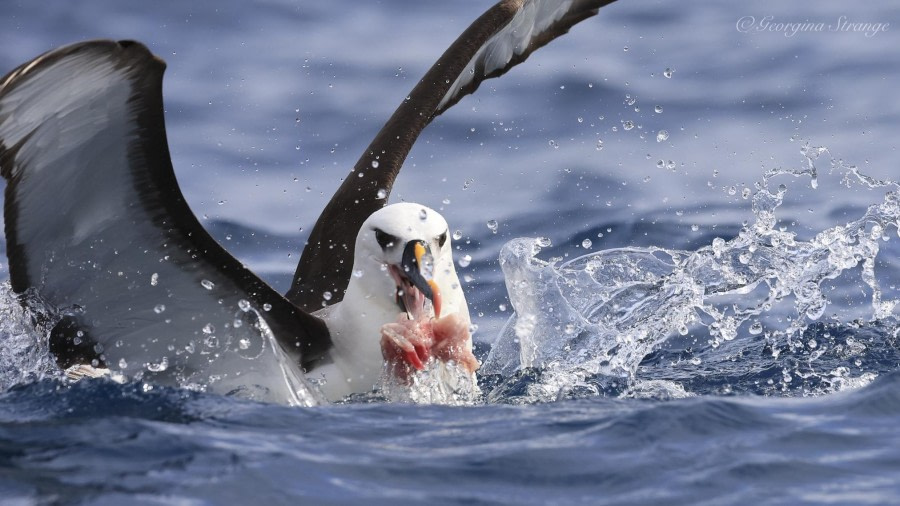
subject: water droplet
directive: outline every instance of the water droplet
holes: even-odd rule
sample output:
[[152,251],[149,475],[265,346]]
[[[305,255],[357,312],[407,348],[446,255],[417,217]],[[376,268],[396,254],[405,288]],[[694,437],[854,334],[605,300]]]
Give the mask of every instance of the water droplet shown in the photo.
[[669,134],[667,130],[659,130],[656,137],[657,142],[662,142],[666,141],[669,137]]
[[723,238],[717,237],[712,241],[712,248],[715,256],[718,257],[723,253],[726,247],[726,242]]
[[486,226],[491,230],[493,234],[496,234],[498,229],[498,223],[497,221],[492,219],[492,220],[487,221]]
[[240,339],[238,345],[240,350],[246,350],[249,348],[251,343],[249,339],[245,338],[241,338],[243,339]]
[[552,243],[550,239],[546,237],[540,237],[536,239],[536,245],[542,248],[550,247]]
[[579,123],[583,123],[584,120],[583,117],[579,116],[578,118],[577,116],[577,122]]
[[207,323],[202,329],[202,332],[206,334],[211,334],[215,332],[215,328],[211,323]]
[[159,314],[165,311],[166,307],[164,304],[159,304],[154,307],[154,312],[157,314]]
[[762,323],[757,321],[753,323],[752,323],[750,327],[749,328],[749,333],[753,335],[757,335],[761,333],[762,333],[763,329]]
[[659,114],[663,112],[663,107],[659,105],[656,105],[654,109],[655,113]]
[[461,231],[459,230],[455,230],[452,236],[453,240],[459,240],[461,239],[463,235]]
[[470,283],[475,280],[473,276],[469,274],[465,274],[463,277],[463,279],[466,283]]
[[564,330],[565,334],[570,335],[575,333],[577,329],[577,328],[574,324],[570,323],[568,323],[567,325],[566,323]]
[[459,266],[464,268],[469,266],[471,262],[472,259],[470,255],[466,254],[465,253],[458,261]]
[[272,305],[268,303],[264,303],[263,306],[264,311],[268,312],[269,311],[272,309]]
[[694,224],[692,225],[691,226],[691,230],[695,232],[699,230],[699,225]]
[[623,122],[623,129],[627,131],[629,131],[633,129],[635,125],[634,124],[631,120],[627,120]]
[[596,150],[599,151],[603,149],[604,145],[603,141],[602,139],[598,139],[596,145]]
[[670,68],[666,68],[663,73],[664,77],[669,78],[671,78],[674,72],[674,69]]
[[152,372],[160,372],[165,371],[168,367],[169,363],[167,357],[163,357],[161,361],[157,363],[148,363],[146,366],[147,369]]
[[387,191],[384,189],[379,189],[376,194],[377,199],[385,199],[387,196]]
[[555,140],[551,139],[548,143],[550,147],[555,148],[553,149],[558,149],[559,147],[558,143]]
[[425,209],[421,209],[419,213],[419,218],[422,222],[423,221],[427,220],[428,214],[426,210]]
[[124,369],[128,367],[127,361],[123,358],[118,361],[118,365],[120,369]]
[[505,304],[499,304],[499,306],[498,307],[501,312],[503,312],[507,311],[507,305]]
[[201,279],[201,284],[204,288],[208,290],[212,290],[215,286],[215,284],[211,281],[204,279],[202,281]]
[[154,273],[151,275],[151,279],[150,282],[151,286],[157,286],[158,284],[158,280],[159,278],[158,273]]
[[378,160],[373,160],[371,163],[371,167],[373,168],[377,168],[379,167],[379,163]]
[[238,306],[241,311],[246,312],[250,310],[251,306],[250,302],[244,299],[242,299],[238,301]]
[[693,357],[690,361],[691,364],[695,365],[699,365],[703,362],[702,361],[699,357]]
[[353,272],[353,276],[356,278],[360,278],[363,276],[364,272],[364,271],[360,269],[358,270],[354,270]]
[[581,246],[586,249],[588,249],[592,247],[592,241],[589,239],[587,238],[582,241]]
[[327,291],[323,292],[323,299],[326,301],[330,301],[332,298],[332,294],[330,291]]

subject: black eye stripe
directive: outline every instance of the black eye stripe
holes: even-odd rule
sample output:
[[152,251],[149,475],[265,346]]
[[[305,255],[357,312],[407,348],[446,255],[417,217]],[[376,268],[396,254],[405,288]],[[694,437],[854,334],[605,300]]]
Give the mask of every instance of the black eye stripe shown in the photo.
[[377,228],[374,229],[376,240],[382,249],[387,249],[393,246],[398,242],[396,237],[381,230]]

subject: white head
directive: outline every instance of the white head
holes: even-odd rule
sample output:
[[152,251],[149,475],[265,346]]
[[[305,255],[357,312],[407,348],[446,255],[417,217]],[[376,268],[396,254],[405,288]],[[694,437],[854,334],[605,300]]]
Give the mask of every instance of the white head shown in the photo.
[[421,315],[432,316],[431,310],[439,310],[437,316],[460,312],[468,321],[468,312],[464,296],[453,264],[451,238],[447,222],[438,212],[419,204],[400,203],[387,206],[372,214],[363,224],[357,237],[353,270],[345,299],[366,298],[369,306],[374,305],[393,317],[378,324],[392,322],[399,313],[405,311],[414,317]]

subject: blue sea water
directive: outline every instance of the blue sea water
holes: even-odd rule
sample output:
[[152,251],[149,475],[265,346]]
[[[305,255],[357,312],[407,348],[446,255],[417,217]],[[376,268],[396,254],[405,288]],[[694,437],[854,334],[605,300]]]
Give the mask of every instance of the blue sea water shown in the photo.
[[[469,407],[399,405],[363,399],[341,405],[299,409],[147,385],[94,381],[68,385],[43,372],[40,345],[12,346],[28,337],[27,320],[4,293],[0,350],[0,504],[284,503],[649,504],[880,504],[900,502],[897,305],[900,269],[896,211],[881,180],[897,178],[900,5],[885,1],[796,3],[638,2],[618,1],[437,119],[418,140],[392,196],[438,208],[462,235],[456,256],[472,258],[460,271],[474,313],[486,401]],[[5,2],[0,20],[0,73],[58,45],[90,38],[139,39],[168,62],[164,91],[170,147],[179,182],[197,216],[224,246],[280,290],[286,289],[307,232],[331,194],[385,119],[444,48],[489,5],[483,0],[447,2],[304,2],[298,1],[126,4],[109,0],[72,3]],[[633,291],[618,292],[614,312],[586,303],[575,326],[556,312],[553,287],[534,280],[542,272],[564,289],[567,304],[590,301],[594,264],[573,260],[584,254],[607,255],[627,247]],[[741,253],[769,248],[769,259],[805,259],[823,251],[855,260],[832,277],[776,265],[758,285],[738,280]],[[538,348],[532,367],[511,371],[503,347],[524,336],[523,316],[540,330],[529,342]],[[536,259],[498,260],[504,244],[519,237],[545,237]],[[672,303],[659,281],[678,279],[720,299]],[[631,341],[605,342],[596,327],[611,318],[621,337],[644,332]],[[880,206],[878,230],[868,220],[853,234],[842,227],[863,218],[870,206]],[[768,288],[791,287],[790,294],[764,308]],[[759,311],[727,333],[725,324],[746,309]],[[713,274],[669,258],[676,257],[723,268]],[[805,302],[820,295],[828,304],[820,313]],[[631,373],[622,377],[611,365],[622,362]],[[763,234],[740,243],[746,229]],[[761,205],[777,194],[777,207]],[[520,319],[505,325],[515,308]]]

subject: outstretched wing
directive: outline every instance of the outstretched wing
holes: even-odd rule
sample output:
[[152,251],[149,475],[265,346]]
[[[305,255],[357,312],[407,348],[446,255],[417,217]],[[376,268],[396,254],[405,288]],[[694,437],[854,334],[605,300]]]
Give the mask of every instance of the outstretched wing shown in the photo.
[[[311,311],[341,300],[352,270],[354,242],[360,227],[367,217],[386,203],[396,176],[419,134],[438,115],[478,88],[482,81],[499,76],[526,59],[531,53],[569,30],[575,24],[596,14],[599,9],[615,0],[503,0],[494,5],[467,28],[429,70],[372,141],[316,222],[302,255],[287,297],[299,306]],[[330,298],[322,296],[330,291]]]
[[183,384],[207,369],[235,376],[260,368],[262,361],[210,368],[211,363],[228,356],[262,357],[269,348],[258,328],[265,323],[293,359],[311,363],[331,347],[325,324],[293,306],[218,245],[199,224],[180,193],[171,164],[165,132],[162,97],[163,62],[137,42],[92,41],[73,45],[44,54],[0,79],[0,169],[6,181],[5,220],[12,288],[20,293],[32,287],[65,316],[52,332],[51,345],[61,364],[97,360],[132,375],[139,373]]
[[524,61],[535,51],[556,38],[568,32],[571,27],[583,20],[597,14],[600,8],[616,0],[519,0],[502,2],[498,6],[505,5],[508,9],[504,11],[507,16],[512,13],[511,17],[502,28],[481,44],[463,69],[443,96],[433,115],[435,117],[451,107],[465,96],[474,92],[484,80],[501,76],[515,66]]

